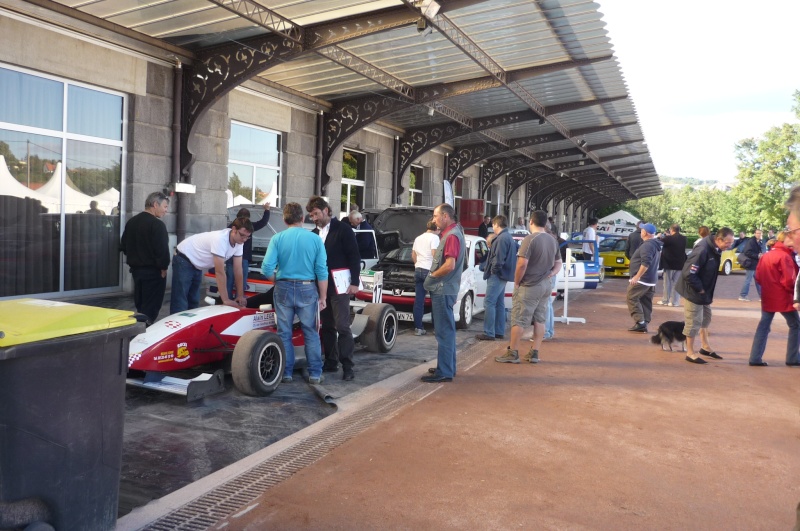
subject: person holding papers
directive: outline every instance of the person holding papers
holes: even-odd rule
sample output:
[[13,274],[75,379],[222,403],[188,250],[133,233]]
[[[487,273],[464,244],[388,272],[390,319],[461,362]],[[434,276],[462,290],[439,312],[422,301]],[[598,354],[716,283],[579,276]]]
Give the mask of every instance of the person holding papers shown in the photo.
[[[337,372],[341,361],[344,380],[354,380],[353,361],[354,340],[350,328],[350,298],[358,292],[360,265],[360,256],[355,234],[349,224],[332,217],[329,204],[321,196],[313,196],[309,199],[306,209],[316,226],[313,232],[319,235],[323,242],[327,255],[327,264],[329,272],[329,279],[327,291],[327,304],[321,313],[321,336],[325,360],[323,366],[323,372]],[[338,290],[336,280],[340,280]],[[349,275],[349,282],[345,281]]]

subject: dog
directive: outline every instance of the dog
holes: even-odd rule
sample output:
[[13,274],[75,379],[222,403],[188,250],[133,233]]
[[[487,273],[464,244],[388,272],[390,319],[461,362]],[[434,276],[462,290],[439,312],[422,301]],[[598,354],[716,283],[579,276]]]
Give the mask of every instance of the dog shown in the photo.
[[680,341],[682,347],[681,351],[686,352],[686,336],[682,333],[686,322],[670,321],[666,321],[659,326],[657,334],[652,337],[651,340],[653,344],[661,344],[663,351],[666,351],[668,346],[670,351],[673,351],[672,344]]

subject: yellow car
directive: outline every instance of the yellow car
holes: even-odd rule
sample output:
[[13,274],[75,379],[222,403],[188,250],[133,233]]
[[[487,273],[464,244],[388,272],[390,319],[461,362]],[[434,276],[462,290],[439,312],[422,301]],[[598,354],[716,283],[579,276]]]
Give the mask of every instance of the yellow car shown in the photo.
[[599,243],[599,251],[600,255],[603,259],[603,264],[606,275],[618,277],[627,277],[630,275],[629,270],[629,260],[625,255],[625,250],[627,242],[627,238],[617,237],[607,237]]
[[737,252],[732,248],[721,253],[719,272],[721,272],[725,275],[729,275],[733,271],[739,271],[743,270],[737,259]]

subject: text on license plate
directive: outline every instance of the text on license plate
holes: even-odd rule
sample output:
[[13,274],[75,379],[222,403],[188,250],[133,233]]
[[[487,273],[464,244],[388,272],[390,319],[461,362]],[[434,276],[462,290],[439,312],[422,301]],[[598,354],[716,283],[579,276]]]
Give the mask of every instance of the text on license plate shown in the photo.
[[403,321],[414,321],[413,313],[411,312],[397,312],[397,316],[398,320]]

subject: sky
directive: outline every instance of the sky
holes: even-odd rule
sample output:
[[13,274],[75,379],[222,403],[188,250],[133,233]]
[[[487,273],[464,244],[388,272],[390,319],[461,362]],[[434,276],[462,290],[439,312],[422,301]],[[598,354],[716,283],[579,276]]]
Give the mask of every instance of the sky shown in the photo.
[[800,0],[762,0],[758,2],[735,0],[699,0],[679,2],[657,2],[650,0],[597,0],[616,56],[619,61],[657,172],[660,176],[697,178],[734,182],[737,171],[734,145],[742,139],[762,136],[771,127],[797,121],[792,110],[794,92],[800,89],[800,66],[798,62],[798,22],[800,18]]

